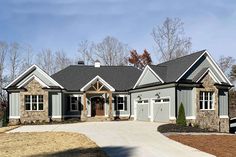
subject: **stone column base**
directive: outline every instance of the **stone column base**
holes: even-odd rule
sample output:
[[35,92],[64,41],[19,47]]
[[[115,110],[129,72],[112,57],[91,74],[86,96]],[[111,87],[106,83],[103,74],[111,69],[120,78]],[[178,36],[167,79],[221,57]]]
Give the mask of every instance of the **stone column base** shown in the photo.
[[51,118],[51,121],[57,122],[61,122],[62,120],[62,118]]
[[220,121],[219,128],[220,126],[219,130],[220,132],[224,132],[228,133],[229,131],[229,118],[220,118]]
[[9,123],[8,124],[9,126],[18,125],[20,124],[20,119],[9,119]]
[[88,119],[87,114],[87,110],[81,112],[81,118],[80,116],[81,120],[82,121],[87,121],[87,117]]

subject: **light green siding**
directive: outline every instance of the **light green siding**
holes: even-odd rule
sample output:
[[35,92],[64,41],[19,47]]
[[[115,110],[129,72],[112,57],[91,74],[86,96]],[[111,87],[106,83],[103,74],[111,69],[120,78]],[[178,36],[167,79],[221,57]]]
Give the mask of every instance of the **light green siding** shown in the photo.
[[180,105],[182,102],[185,110],[185,115],[188,116],[194,116],[193,106],[192,101],[193,103],[192,92],[192,88],[178,88],[177,93],[177,98],[178,110]]
[[148,69],[143,76],[143,77],[138,85],[138,86],[142,85],[149,84],[157,82],[160,82],[160,80],[158,80],[156,76]]
[[50,101],[51,109],[50,107],[51,111],[51,114],[52,118],[55,117],[62,116],[62,95],[59,91],[59,93],[55,92],[50,92],[50,97],[51,103]]
[[226,90],[219,90],[219,115],[228,115],[228,91]]
[[17,93],[10,93],[9,96],[9,114],[10,118],[12,117],[16,117],[20,116],[20,96],[19,92]]

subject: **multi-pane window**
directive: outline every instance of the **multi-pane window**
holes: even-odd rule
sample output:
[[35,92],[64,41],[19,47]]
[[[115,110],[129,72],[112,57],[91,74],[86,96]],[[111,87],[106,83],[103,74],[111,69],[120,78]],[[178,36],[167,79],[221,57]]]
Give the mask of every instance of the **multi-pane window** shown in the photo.
[[117,97],[117,110],[124,110],[124,97]]
[[39,111],[43,110],[43,95],[25,95],[25,110],[32,111]]
[[115,110],[119,111],[123,111],[127,110],[126,97],[122,95],[123,96],[116,96],[115,109]]
[[70,99],[70,110],[73,111],[81,111],[82,110],[81,97],[77,96],[71,96]]
[[201,91],[200,94],[200,109],[203,110],[212,110],[213,108],[213,92],[211,92]]

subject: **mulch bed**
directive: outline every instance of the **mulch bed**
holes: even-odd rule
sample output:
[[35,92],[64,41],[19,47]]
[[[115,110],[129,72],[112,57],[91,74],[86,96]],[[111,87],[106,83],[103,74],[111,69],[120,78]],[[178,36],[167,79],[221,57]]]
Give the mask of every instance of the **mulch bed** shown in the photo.
[[168,133],[172,132],[181,133],[200,133],[215,132],[217,131],[211,131],[207,129],[202,129],[198,127],[187,126],[183,126],[175,124],[165,124],[160,126],[157,128],[157,132],[158,131],[162,133]]
[[169,135],[168,137],[171,139],[184,144],[195,148],[200,150],[217,156],[218,157],[235,157],[236,155],[236,136],[232,135]]

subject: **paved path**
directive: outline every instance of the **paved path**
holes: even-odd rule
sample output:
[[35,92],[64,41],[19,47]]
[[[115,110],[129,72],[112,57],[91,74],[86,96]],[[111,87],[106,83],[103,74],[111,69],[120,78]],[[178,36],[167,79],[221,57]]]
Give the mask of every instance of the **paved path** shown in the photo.
[[159,123],[128,121],[122,122],[91,122],[71,124],[47,125],[23,126],[9,132],[30,132],[53,131],[60,131],[77,132],[82,133],[86,135],[94,141],[112,157],[175,157],[207,157],[212,155],[200,151],[196,149],[186,146],[171,140],[156,131]]

